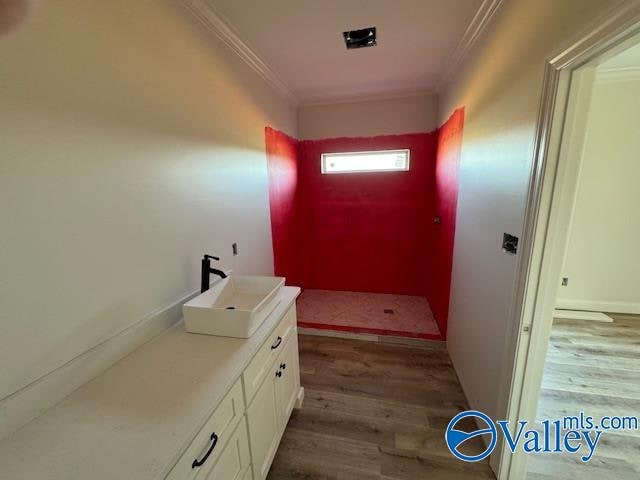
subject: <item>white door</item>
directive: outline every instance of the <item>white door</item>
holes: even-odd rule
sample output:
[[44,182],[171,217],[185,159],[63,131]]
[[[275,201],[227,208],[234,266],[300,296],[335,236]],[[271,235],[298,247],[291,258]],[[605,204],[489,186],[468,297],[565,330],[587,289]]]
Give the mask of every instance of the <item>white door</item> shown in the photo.
[[280,365],[277,361],[256,394],[247,411],[247,416],[250,434],[250,440],[254,474],[255,480],[263,480],[267,474],[280,438],[281,426],[280,409],[277,403],[276,394],[276,381],[281,379],[275,375],[279,370]]

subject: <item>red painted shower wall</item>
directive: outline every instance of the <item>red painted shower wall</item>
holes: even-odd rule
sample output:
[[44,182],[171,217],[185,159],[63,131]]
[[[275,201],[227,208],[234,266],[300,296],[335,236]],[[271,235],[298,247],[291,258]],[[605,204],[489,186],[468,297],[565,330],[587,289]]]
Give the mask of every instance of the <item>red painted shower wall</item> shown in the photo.
[[438,129],[437,150],[435,166],[435,186],[434,191],[435,215],[441,219],[441,224],[434,225],[432,245],[432,274],[427,279],[427,296],[441,333],[446,336],[452,269],[453,253],[455,234],[457,201],[458,197],[458,182],[464,120],[464,107],[455,111],[447,121]]
[[266,148],[269,182],[269,192],[272,238],[274,257],[274,273],[278,276],[286,276],[289,284],[296,284],[296,265],[298,254],[296,238],[296,214],[297,206],[296,197],[298,189],[298,141],[278,131],[266,126],[265,131]]
[[[430,245],[429,218],[433,209],[433,194],[435,152],[437,136],[433,133],[352,138],[340,138],[299,142],[300,228],[300,270],[302,285],[307,288],[416,295],[424,295],[424,278],[429,275]],[[409,172],[398,172],[322,175],[320,160],[322,153],[395,149],[408,148],[411,152]]]
[[[415,295],[426,295],[442,334],[446,334],[458,187],[458,174],[464,117],[464,109],[455,111],[448,121],[436,132],[385,136],[298,141],[269,127],[265,129],[269,177],[269,190],[273,241],[275,274],[287,277],[287,283],[307,288]],[[396,149],[407,148],[411,151],[410,172],[373,173],[321,175],[321,153]],[[432,223],[435,215],[441,218],[439,226]]]

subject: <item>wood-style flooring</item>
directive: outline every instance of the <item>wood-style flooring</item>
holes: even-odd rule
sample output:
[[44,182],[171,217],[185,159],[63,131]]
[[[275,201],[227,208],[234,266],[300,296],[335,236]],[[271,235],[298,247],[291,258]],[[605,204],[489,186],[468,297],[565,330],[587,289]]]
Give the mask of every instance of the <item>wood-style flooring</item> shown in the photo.
[[[556,320],[553,325],[538,410],[538,420],[579,414],[580,410],[598,419],[603,415],[640,416],[640,316],[607,314],[615,319],[613,323],[590,321]],[[530,457],[527,480],[573,480],[578,478],[582,480],[640,480],[640,431],[610,432],[603,432],[594,457],[584,465],[576,455],[559,454],[553,455],[543,454]]]
[[[455,459],[448,450],[444,440],[444,431],[451,418],[459,412],[467,409],[467,404],[448,355],[442,343],[424,347],[405,346],[328,337],[300,335],[301,382],[305,389],[305,398],[302,409],[294,411],[268,476],[268,480],[470,480],[495,478],[486,462],[468,463]],[[469,447],[481,451],[485,448],[479,443]]]

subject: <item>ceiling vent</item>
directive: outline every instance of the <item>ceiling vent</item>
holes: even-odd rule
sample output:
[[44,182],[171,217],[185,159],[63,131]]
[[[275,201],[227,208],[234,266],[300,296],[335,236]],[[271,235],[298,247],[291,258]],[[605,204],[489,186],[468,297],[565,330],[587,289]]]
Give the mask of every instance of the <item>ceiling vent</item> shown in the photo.
[[343,35],[347,49],[352,49],[376,46],[377,44],[376,27],[369,27],[367,28],[343,32]]

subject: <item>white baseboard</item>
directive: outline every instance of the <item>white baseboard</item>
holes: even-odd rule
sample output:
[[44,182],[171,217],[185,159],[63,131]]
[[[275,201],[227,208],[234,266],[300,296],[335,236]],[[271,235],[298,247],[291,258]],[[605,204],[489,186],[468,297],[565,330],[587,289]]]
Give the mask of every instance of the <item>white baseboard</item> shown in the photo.
[[636,314],[640,314],[640,302],[612,302],[592,301],[565,299],[559,299],[556,303],[556,308],[564,310],[574,310],[589,311],[611,313]]
[[53,406],[75,390],[95,377],[123,358],[179,321],[182,317],[182,304],[199,294],[199,290],[190,293],[177,301],[151,313],[135,323],[75,357],[69,361],[11,394],[0,400],[0,439],[4,438]]
[[611,317],[601,312],[590,311],[576,310],[568,310],[554,309],[554,319],[565,319],[572,320],[593,321],[609,323],[615,321]]

